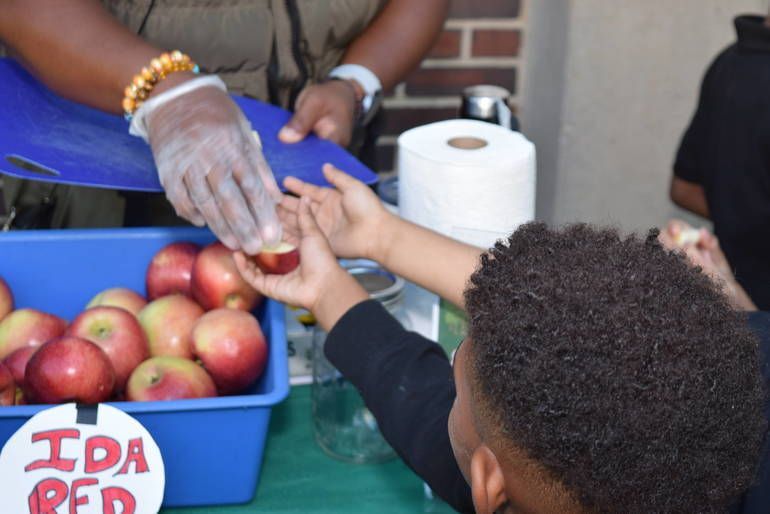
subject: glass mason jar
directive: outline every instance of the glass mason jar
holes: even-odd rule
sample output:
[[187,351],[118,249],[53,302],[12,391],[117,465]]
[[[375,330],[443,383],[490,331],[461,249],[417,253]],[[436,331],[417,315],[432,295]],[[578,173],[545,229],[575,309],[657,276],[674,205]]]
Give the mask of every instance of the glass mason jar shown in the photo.
[[[380,432],[375,418],[366,406],[357,390],[324,356],[325,332],[316,326],[313,337],[313,381],[311,393],[312,403],[312,415],[315,439],[323,450],[330,455],[341,460],[357,463],[368,463],[381,462],[394,457],[395,453]],[[351,261],[344,264],[346,268],[370,294],[371,298],[380,301],[399,321],[404,322],[403,299],[404,281],[369,261]]]

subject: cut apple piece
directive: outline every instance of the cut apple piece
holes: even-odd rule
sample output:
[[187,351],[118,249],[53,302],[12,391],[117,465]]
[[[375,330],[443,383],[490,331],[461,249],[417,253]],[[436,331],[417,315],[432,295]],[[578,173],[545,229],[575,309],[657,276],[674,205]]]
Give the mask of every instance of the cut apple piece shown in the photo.
[[297,268],[300,258],[298,249],[293,245],[287,242],[281,242],[276,246],[268,248],[263,248],[261,252],[254,257],[254,261],[263,273],[270,274],[285,274],[290,272]]
[[676,245],[681,248],[690,245],[694,245],[699,242],[701,237],[700,230],[696,228],[684,228],[676,235],[675,240]]

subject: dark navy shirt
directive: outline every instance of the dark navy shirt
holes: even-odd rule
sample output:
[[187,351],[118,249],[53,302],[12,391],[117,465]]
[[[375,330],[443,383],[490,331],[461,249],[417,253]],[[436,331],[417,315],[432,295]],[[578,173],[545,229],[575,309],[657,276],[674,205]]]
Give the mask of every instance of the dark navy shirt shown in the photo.
[[770,311],[770,29],[759,16],[741,16],[734,21],[739,39],[719,55],[709,69],[703,81],[697,110],[682,140],[674,167],[675,176],[703,187],[715,232],[739,282],[761,310]]

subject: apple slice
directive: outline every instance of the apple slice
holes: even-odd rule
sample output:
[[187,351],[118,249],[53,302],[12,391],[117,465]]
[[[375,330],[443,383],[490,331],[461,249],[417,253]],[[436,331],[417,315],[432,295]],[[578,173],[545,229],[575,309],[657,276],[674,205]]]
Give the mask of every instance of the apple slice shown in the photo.
[[699,229],[695,228],[685,228],[678,233],[675,238],[675,242],[678,247],[682,248],[689,245],[695,245],[700,242],[701,235]]
[[276,246],[268,248],[263,248],[261,252],[254,257],[254,261],[263,273],[268,274],[286,274],[292,271],[298,267],[300,258],[298,249],[293,245],[287,242],[283,241]]

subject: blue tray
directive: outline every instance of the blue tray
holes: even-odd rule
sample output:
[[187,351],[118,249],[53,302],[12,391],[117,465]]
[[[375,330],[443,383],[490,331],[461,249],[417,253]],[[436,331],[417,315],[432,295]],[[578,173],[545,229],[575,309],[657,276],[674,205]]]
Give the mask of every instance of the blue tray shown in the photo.
[[[269,358],[265,373],[250,390],[238,396],[159,402],[116,402],[111,404],[133,416],[148,429],[160,447],[166,470],[164,507],[244,503],[252,500],[258,483],[272,406],[282,401],[289,393],[288,364],[283,305],[268,300],[257,313],[269,345]],[[17,308],[32,307],[72,320],[96,293],[109,287],[121,286],[144,292],[145,269],[154,253],[170,242],[185,240],[205,245],[215,239],[208,230],[193,228],[143,228],[135,229],[0,232],[0,274],[9,284],[15,296]],[[23,423],[47,406],[32,405],[0,408],[0,448]]]
[[[26,179],[113,189],[162,192],[150,148],[142,140],[128,134],[128,124],[122,117],[105,113],[59,97],[10,59],[0,59],[0,173]],[[255,100],[233,95],[235,100],[261,136],[265,155],[279,183],[287,176],[292,175],[316,185],[328,185],[321,172],[322,163],[330,162],[368,184],[376,182],[377,176],[358,160],[336,144],[311,136],[299,143],[290,145],[282,143],[277,139],[277,133],[290,117],[290,113],[280,108]]]

